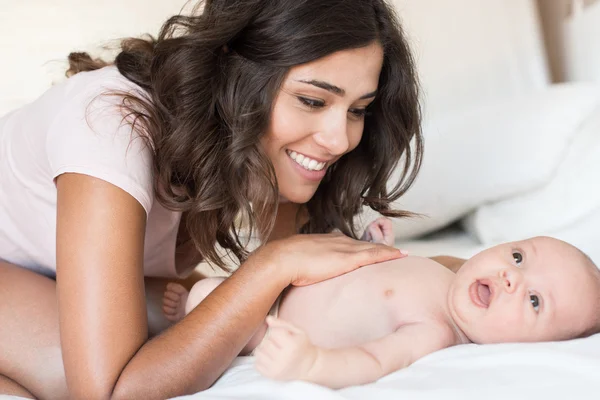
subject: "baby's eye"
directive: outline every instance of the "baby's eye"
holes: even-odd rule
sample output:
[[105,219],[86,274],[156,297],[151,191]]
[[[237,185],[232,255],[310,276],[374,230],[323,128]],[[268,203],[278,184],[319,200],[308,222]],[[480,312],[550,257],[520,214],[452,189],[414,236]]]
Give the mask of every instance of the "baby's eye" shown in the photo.
[[512,255],[514,259],[516,264],[519,265],[522,263],[523,259],[523,257],[521,253],[517,251],[513,251]]
[[533,294],[532,294],[528,297],[530,298],[530,302],[535,311],[538,312],[539,310],[539,298],[537,295]]

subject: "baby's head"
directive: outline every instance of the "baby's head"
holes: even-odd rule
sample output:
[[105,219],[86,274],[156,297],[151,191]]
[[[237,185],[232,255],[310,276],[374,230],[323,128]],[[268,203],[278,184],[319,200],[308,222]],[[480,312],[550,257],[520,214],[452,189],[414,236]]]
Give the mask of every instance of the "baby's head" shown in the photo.
[[538,237],[522,241],[503,244],[486,250],[469,259],[460,269],[449,291],[448,302],[451,314],[459,328],[475,343],[526,342],[563,340],[586,336],[600,331],[600,271],[584,253],[565,242],[548,237]]

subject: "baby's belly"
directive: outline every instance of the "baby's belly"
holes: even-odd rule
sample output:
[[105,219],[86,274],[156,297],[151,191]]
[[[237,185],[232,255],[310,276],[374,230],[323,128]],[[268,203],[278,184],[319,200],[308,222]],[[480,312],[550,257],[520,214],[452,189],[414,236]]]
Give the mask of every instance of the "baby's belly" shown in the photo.
[[403,285],[394,285],[394,289],[381,283],[380,274],[366,270],[378,266],[369,266],[355,272],[310,286],[290,288],[281,302],[279,313],[279,317],[292,323],[305,331],[313,343],[321,347],[334,348],[358,345],[384,336],[394,331],[399,325],[397,310],[400,294],[394,291]]

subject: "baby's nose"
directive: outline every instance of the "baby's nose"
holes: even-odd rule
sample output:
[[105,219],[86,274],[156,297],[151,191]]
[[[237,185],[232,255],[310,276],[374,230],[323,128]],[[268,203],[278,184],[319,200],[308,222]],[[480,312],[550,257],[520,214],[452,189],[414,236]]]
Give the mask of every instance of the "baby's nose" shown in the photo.
[[504,289],[508,293],[513,293],[517,288],[519,281],[519,274],[514,271],[511,271],[507,269],[503,269],[500,273],[499,276],[501,280],[501,283]]

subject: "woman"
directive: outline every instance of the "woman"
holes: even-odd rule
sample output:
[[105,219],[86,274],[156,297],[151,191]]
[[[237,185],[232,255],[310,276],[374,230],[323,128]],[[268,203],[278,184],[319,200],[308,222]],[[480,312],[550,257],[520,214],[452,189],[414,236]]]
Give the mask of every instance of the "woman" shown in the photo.
[[[400,197],[412,183],[420,164],[422,147],[416,80],[410,52],[389,6],[382,0],[211,0],[191,16],[175,16],[166,22],[157,40],[128,39],[112,65],[75,53],[70,56],[72,77],[31,104],[0,119],[0,295],[0,392],[32,397],[115,398],[166,398],[206,389],[219,377],[259,326],[278,295],[288,286],[316,283],[365,265],[400,257],[400,251],[380,244],[355,241],[352,220],[365,204],[387,216],[403,216],[408,213],[390,210],[390,203]],[[188,316],[149,340],[146,306],[159,305],[165,281],[143,277],[186,277],[201,258],[223,267],[218,245],[237,257],[242,265]],[[248,257],[239,234],[241,224],[257,232],[265,244]],[[401,174],[391,188],[388,181],[402,156]]]

